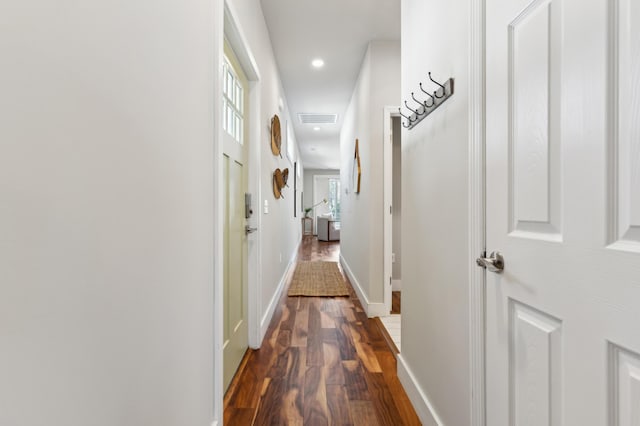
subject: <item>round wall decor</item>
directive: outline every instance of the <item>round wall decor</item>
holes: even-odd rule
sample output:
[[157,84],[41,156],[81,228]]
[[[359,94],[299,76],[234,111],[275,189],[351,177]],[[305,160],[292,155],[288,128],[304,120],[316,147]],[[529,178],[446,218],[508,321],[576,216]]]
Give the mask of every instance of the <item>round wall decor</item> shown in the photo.
[[276,113],[271,120],[271,149],[273,154],[281,157],[281,130],[280,121],[278,116]]

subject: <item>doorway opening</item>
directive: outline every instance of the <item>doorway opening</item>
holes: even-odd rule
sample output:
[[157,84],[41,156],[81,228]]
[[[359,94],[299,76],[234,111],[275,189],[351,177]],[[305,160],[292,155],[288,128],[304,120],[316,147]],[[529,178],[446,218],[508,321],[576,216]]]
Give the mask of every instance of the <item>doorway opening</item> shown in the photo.
[[401,233],[402,209],[402,180],[401,176],[402,164],[401,133],[401,121],[396,107],[386,107],[384,115],[384,136],[385,140],[384,149],[384,251],[384,299],[387,316],[381,317],[381,321],[391,339],[399,352],[401,349],[401,288],[402,284],[401,269],[402,256]]

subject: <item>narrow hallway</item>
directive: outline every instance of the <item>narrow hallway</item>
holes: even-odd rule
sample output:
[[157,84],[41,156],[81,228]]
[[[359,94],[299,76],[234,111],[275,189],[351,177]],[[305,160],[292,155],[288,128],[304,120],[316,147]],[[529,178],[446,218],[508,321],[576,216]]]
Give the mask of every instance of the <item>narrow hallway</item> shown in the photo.
[[[420,425],[419,420],[396,374],[396,360],[373,319],[368,319],[350,285],[351,297],[288,297],[286,288],[260,350],[249,350],[225,397],[224,421],[226,425],[312,425],[329,424],[352,425]],[[340,246],[338,242],[319,242],[315,237],[305,237],[299,250],[298,261],[307,260],[338,261]]]

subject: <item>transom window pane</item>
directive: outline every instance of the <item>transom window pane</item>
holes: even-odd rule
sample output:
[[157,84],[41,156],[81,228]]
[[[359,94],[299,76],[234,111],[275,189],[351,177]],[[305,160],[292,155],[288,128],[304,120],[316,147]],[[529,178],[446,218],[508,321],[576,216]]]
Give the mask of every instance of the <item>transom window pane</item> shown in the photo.
[[244,125],[243,120],[244,113],[243,108],[243,103],[244,92],[241,84],[228,59],[225,56],[224,70],[223,111],[224,111],[223,124],[224,130],[239,143],[243,145],[243,129]]

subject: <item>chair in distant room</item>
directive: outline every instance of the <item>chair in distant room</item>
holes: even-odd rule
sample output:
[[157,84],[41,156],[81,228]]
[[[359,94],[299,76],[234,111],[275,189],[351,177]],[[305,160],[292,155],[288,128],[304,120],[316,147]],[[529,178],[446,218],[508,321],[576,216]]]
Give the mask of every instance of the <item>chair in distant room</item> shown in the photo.
[[340,241],[340,221],[334,219],[330,217],[323,217],[319,216],[316,218],[317,234],[318,240],[323,241]]

